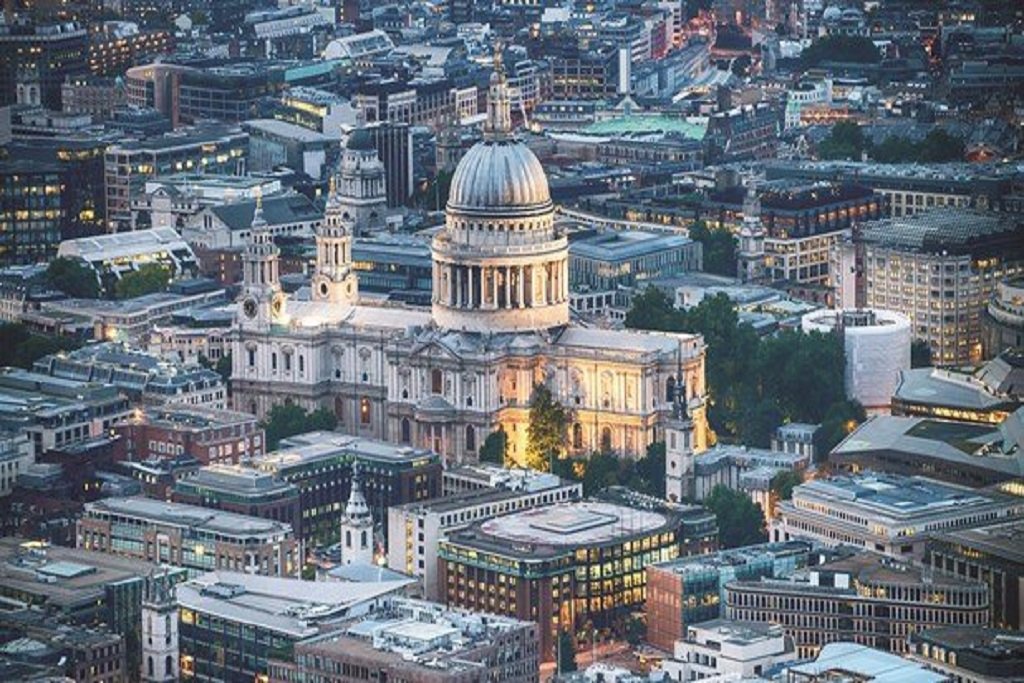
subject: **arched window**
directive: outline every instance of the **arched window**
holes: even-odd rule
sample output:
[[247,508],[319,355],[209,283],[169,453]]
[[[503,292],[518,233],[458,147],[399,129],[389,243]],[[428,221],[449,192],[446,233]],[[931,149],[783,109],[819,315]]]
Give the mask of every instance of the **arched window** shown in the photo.
[[467,425],[465,435],[466,450],[473,453],[476,449],[475,428],[471,425]]
[[277,361],[277,354],[276,352],[272,352],[271,357],[271,366],[272,370],[276,371],[278,366]]
[[665,400],[668,402],[673,402],[675,398],[675,391],[676,381],[674,377],[670,376],[666,383],[666,395]]
[[171,655],[167,655],[165,658],[165,675],[171,675],[173,671],[173,661]]
[[583,446],[583,431],[581,423],[574,423],[572,430],[572,441],[574,449],[581,449]]
[[368,547],[367,531],[362,529],[361,534],[361,548],[365,548]]
[[346,530],[345,542],[345,546],[349,548],[353,547],[352,546],[352,539],[351,532],[350,530]]
[[401,422],[401,443],[411,443],[411,426],[410,422],[407,418],[403,418]]
[[370,424],[371,420],[371,406],[370,401],[367,397],[360,398],[360,423],[364,425]]
[[601,450],[606,453],[612,451],[612,432],[609,426],[604,426],[601,431]]
[[431,371],[431,392],[434,394],[441,394],[443,389],[443,372],[439,369],[436,368]]
[[152,656],[147,656],[147,674],[151,677],[155,675],[154,668],[154,661]]

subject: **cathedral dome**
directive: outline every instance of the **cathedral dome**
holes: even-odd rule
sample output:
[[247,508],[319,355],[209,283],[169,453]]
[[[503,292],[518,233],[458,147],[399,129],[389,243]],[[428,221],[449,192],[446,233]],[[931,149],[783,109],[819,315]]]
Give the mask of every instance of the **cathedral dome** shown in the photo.
[[345,147],[349,150],[358,151],[368,151],[376,149],[373,136],[371,132],[364,128],[359,128],[350,133],[347,139]]
[[472,212],[495,211],[505,214],[511,212],[519,214],[548,211],[552,206],[546,174],[539,160],[525,144],[511,139],[494,139],[481,142],[473,146],[458,165],[451,180],[448,203],[448,210]]

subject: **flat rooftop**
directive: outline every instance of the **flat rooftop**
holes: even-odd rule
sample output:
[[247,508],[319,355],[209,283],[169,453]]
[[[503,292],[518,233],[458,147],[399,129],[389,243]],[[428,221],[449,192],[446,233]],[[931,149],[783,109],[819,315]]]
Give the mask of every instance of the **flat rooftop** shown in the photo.
[[989,410],[1008,404],[1007,397],[994,394],[986,384],[972,374],[937,368],[918,368],[903,371],[894,398],[911,402],[939,406],[947,406],[975,410]]
[[984,526],[967,529],[950,531],[934,534],[937,540],[961,545],[966,548],[976,549],[992,556],[1002,558],[1018,564],[1024,565],[1024,518],[1017,518]]
[[795,665],[789,668],[790,675],[804,676],[818,680],[832,680],[841,681],[868,680],[874,683],[941,683],[949,679],[945,674],[928,670],[924,666],[890,653],[849,642],[828,643],[823,647],[814,661]]
[[680,235],[651,233],[638,231],[614,232],[603,233],[570,243],[570,255],[605,261],[622,261],[649,255],[662,253],[668,250],[679,249],[693,243],[691,239]]
[[141,497],[109,498],[86,504],[85,508],[87,517],[125,517],[145,520],[155,523],[179,527],[196,528],[205,531],[231,537],[267,536],[271,535],[290,534],[292,529],[290,524],[185,504],[167,502]]
[[706,555],[697,555],[681,557],[671,561],[652,565],[655,569],[682,575],[693,574],[701,574],[711,571],[718,571],[725,568],[741,566],[765,560],[794,555],[807,555],[812,549],[812,543],[796,540],[784,542],[760,544],[739,548],[723,550]]
[[329,431],[314,431],[284,439],[280,442],[278,450],[254,458],[252,462],[262,469],[282,469],[311,463],[318,460],[347,455],[360,460],[367,460],[385,463],[414,463],[422,458],[437,459],[437,455],[429,450],[397,445],[381,441],[351,436]]

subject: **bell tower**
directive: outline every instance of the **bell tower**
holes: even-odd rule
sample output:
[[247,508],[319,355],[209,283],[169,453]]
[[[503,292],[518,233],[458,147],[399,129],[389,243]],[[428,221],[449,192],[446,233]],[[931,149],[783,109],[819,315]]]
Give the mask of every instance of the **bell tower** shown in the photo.
[[147,581],[141,607],[142,623],[142,663],[141,680],[145,683],[170,683],[179,680],[179,644],[177,604],[174,597],[174,589],[169,584],[169,578],[166,573],[160,576],[150,575]]
[[737,276],[742,282],[751,283],[763,282],[766,278],[765,265],[765,232],[761,219],[761,207],[754,183],[752,179],[748,185],[743,205],[743,222],[739,232],[739,248],[737,254]]
[[281,290],[279,279],[279,250],[275,244],[263,213],[262,196],[258,194],[247,245],[243,257],[243,282],[240,319],[243,328],[258,331],[267,331],[273,323],[282,321],[284,314],[284,295]]
[[361,480],[358,465],[354,463],[350,496],[341,521],[341,550],[340,557],[341,563],[345,565],[356,564],[364,564],[369,565],[373,563],[373,519],[361,488]]
[[356,275],[351,266],[351,250],[352,242],[351,223],[344,218],[344,208],[337,192],[336,178],[332,175],[324,219],[316,234],[316,273],[312,280],[312,296],[314,300],[351,305],[356,303],[358,296],[358,283]]

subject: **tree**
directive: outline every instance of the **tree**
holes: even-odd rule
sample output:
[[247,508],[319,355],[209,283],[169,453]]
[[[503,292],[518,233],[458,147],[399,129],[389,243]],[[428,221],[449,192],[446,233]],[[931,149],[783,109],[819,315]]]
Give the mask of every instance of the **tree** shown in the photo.
[[681,313],[674,308],[673,303],[661,289],[653,286],[648,286],[639,294],[633,298],[632,305],[625,318],[625,325],[630,328],[637,329],[665,331],[680,331],[684,319]]
[[232,357],[231,353],[225,353],[216,363],[213,369],[221,376],[225,383],[230,381],[232,373]]
[[5,323],[0,325],[0,348],[4,349],[3,359],[0,364],[9,365],[26,369],[31,369],[37,360],[60,351],[78,348],[79,344],[73,339],[36,334],[31,332],[22,323]]
[[850,121],[840,121],[833,126],[828,135],[818,144],[818,154],[821,159],[846,159],[859,160],[866,147],[866,141],[858,123]]
[[814,435],[815,456],[817,461],[822,462],[826,461],[829,453],[861,423],[867,418],[863,407],[859,402],[851,400],[834,403],[829,409]]
[[917,147],[917,161],[924,163],[931,163],[959,161],[963,159],[965,148],[964,140],[957,136],[952,135],[940,128],[935,128],[929,132]]
[[726,229],[709,230],[703,221],[696,221],[689,231],[689,236],[694,240],[701,243],[702,247],[703,271],[711,273],[734,277],[737,271],[736,240],[730,231]]
[[805,68],[814,67],[826,62],[879,63],[883,57],[873,42],[868,37],[857,36],[831,35],[821,38],[803,50],[800,56]]
[[506,462],[507,450],[507,435],[503,428],[499,426],[497,430],[488,435],[481,446],[479,453],[479,458],[480,462],[487,462],[499,465],[504,466]]
[[574,637],[566,630],[560,630],[557,642],[557,674],[575,672],[577,669],[575,658],[576,652]]
[[803,477],[799,472],[791,470],[782,470],[773,477],[770,483],[770,488],[772,492],[780,500],[791,500],[793,489],[797,486],[803,483]]
[[527,466],[540,471],[549,471],[552,460],[559,457],[563,452],[571,417],[569,411],[554,398],[549,388],[542,384],[535,384],[531,398],[527,438],[526,461]]
[[607,488],[621,484],[623,480],[620,471],[624,463],[630,462],[624,460],[611,453],[592,453],[585,463],[584,472],[582,479],[584,496],[591,496]]
[[636,461],[635,466],[636,477],[639,484],[630,486],[640,492],[660,498],[665,498],[666,450],[665,441],[651,443],[648,447],[644,457]]
[[764,515],[760,505],[753,502],[745,493],[734,491],[720,484],[715,486],[710,495],[705,501],[705,506],[716,515],[719,531],[720,545],[724,548],[734,548],[764,542],[766,538]]
[[97,298],[99,294],[99,285],[95,272],[82,261],[73,258],[59,257],[52,261],[48,266],[44,277],[47,284],[54,289],[58,290],[70,297],[88,299]]
[[642,616],[634,614],[629,616],[626,620],[623,629],[625,638],[629,644],[635,647],[640,645],[646,637],[647,633],[647,625]]
[[911,368],[932,367],[932,352],[929,344],[926,340],[916,339],[912,341],[911,350]]
[[170,280],[171,275],[170,271],[166,266],[156,263],[146,263],[133,272],[125,274],[115,285],[115,295],[121,299],[132,298],[165,290]]
[[277,448],[281,440],[299,434],[312,431],[322,430],[331,431],[337,426],[337,416],[322,407],[310,413],[294,404],[275,405],[271,410],[267,419],[263,424],[265,431],[268,450],[273,450]]

